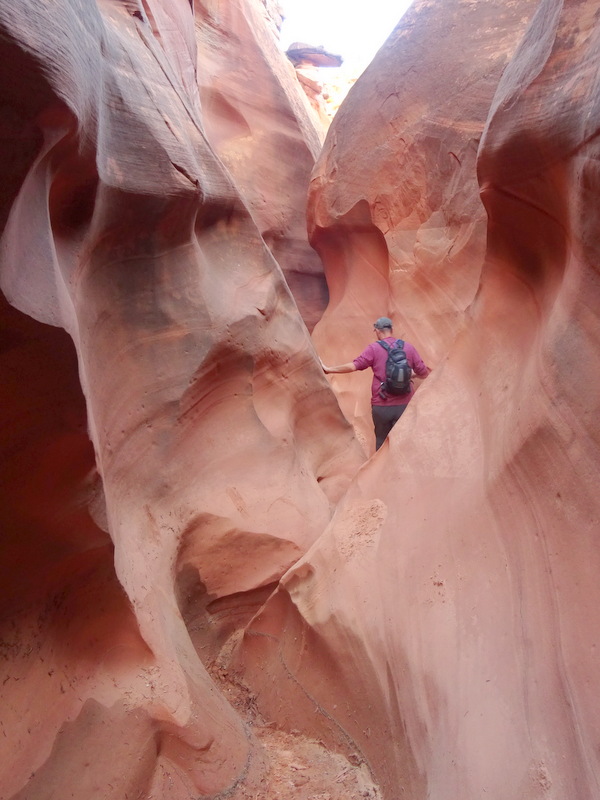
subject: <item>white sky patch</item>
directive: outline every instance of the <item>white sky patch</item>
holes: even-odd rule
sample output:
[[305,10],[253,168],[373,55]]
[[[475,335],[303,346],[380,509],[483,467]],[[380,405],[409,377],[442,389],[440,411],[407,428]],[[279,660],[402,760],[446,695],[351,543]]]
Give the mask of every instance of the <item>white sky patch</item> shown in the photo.
[[348,0],[278,0],[285,16],[281,32],[281,44],[285,51],[293,42],[302,42],[316,46],[322,45],[328,52],[343,56],[345,68],[357,75],[366,68],[413,0],[363,0],[359,4]]

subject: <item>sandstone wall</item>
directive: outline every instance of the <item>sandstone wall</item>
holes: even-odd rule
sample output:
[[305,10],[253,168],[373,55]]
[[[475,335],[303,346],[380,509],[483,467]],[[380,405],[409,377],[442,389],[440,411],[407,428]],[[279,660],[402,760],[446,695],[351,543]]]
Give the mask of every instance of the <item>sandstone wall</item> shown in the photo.
[[[339,112],[314,175],[309,218],[312,240],[325,263],[332,301],[312,337],[325,361],[346,361],[362,348],[376,316],[389,313],[435,369],[380,452],[367,462],[321,371],[301,313],[317,315],[314,289],[294,300],[279,259],[306,251],[297,215],[317,141],[285,67],[273,66],[272,22],[264,4],[146,0],[57,0],[51,4],[0,2],[0,171],[0,369],[0,517],[4,558],[0,570],[0,797],[16,800],[87,798],[363,800],[596,799],[598,792],[598,517],[598,277],[598,12],[591,0],[511,3],[421,0],[395,32]],[[369,427],[360,375],[336,378],[341,404],[369,452]],[[286,157],[271,175],[268,157],[279,145]],[[294,180],[294,196],[286,203],[282,185]]]
[[[396,335],[412,342],[430,368],[435,366],[449,351],[476,292],[485,251],[487,218],[479,197],[475,164],[479,143],[498,81],[507,65],[538,2],[525,0],[515,3],[416,0],[352,90],[334,120],[311,180],[308,219],[311,241],[323,259],[331,299],[312,339],[327,365],[349,362],[373,339],[372,322],[382,315],[394,319]],[[347,418],[352,420],[368,454],[375,448],[370,417],[370,374],[334,376],[331,381]]]
[[[597,798],[600,767],[597,748],[599,668],[597,642],[599,501],[596,486],[599,460],[597,347],[599,339],[598,107],[599,52],[598,13],[595,3],[542,0],[502,77],[491,104],[478,159],[478,176],[489,224],[479,288],[447,356],[422,388],[382,450],[361,469],[325,534],[285,577],[278,591],[248,628],[241,652],[245,671],[259,691],[260,702],[287,723],[293,705],[296,719],[369,762],[387,798],[536,799]],[[376,307],[363,308],[367,279],[345,250],[336,264],[339,303],[328,312],[333,320],[343,309],[359,321]],[[381,298],[386,296],[385,236],[369,222],[380,211],[361,197],[356,241],[366,235]],[[359,196],[343,183],[333,200],[320,196],[315,218],[327,221],[315,234],[329,246],[338,218],[346,231],[351,208],[340,199]],[[267,680],[286,680],[290,702],[273,701]],[[410,277],[402,285],[410,309],[426,303]],[[456,53],[469,52],[468,31],[461,28]],[[361,81],[344,109],[350,120]],[[377,58],[367,78],[374,81],[380,65]],[[259,674],[252,665],[266,660],[270,666]],[[359,290],[345,292],[346,276]],[[452,17],[443,27],[450,38]]]
[[303,91],[298,92],[298,80],[290,61],[283,56],[273,33],[274,22],[261,3],[254,0],[230,3],[211,0],[196,4],[196,28],[198,40],[198,81],[202,109],[201,120],[211,146],[227,168],[238,191],[246,203],[262,237],[281,267],[304,320],[310,331],[321,317],[328,301],[328,294],[321,261],[309,244],[306,227],[307,182],[323,142],[325,126],[309,103]]
[[[205,133],[196,75],[196,26],[205,10],[192,9],[188,0],[82,3],[72,0],[45,3],[0,3],[2,83],[1,282],[2,292],[2,438],[1,463],[3,549],[1,635],[2,647],[0,767],[1,797],[33,800],[68,796],[113,798],[214,796],[257,785],[266,760],[256,739],[206,671],[228,637],[250,617],[281,575],[320,535],[361,456],[320,369],[306,329],[277,262],[260,237],[246,198],[216,155]],[[297,130],[295,137],[306,169],[311,149]]]

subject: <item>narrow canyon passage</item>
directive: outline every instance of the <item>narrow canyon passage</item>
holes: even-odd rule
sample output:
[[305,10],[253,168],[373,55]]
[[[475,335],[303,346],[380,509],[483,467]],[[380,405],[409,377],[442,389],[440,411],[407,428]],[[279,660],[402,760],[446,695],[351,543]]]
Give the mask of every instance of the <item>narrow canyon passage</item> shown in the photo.
[[[203,800],[482,800],[595,800],[598,795],[598,461],[598,98],[598,12],[593,2],[417,0],[352,89],[326,133],[277,42],[278,13],[267,1],[57,0],[51,4],[0,0],[1,95],[0,268],[0,513],[2,536],[0,799]],[[392,317],[395,334],[411,342],[433,370],[378,453],[374,453],[368,371],[327,377],[320,365],[351,362],[372,339],[375,319]]]

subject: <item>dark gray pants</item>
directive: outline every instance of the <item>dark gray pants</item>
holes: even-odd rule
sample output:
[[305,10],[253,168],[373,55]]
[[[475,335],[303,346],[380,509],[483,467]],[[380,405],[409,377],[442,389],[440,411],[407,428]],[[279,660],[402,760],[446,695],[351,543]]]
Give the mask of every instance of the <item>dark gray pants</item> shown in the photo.
[[372,406],[372,416],[374,425],[376,441],[376,451],[380,448],[390,431],[406,409],[407,405],[386,406]]

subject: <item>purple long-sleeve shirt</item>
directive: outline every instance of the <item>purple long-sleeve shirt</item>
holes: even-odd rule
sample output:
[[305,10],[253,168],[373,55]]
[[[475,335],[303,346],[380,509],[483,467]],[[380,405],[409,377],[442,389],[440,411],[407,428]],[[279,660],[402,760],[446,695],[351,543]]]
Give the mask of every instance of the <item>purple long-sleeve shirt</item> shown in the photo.
[[[376,342],[372,342],[353,362],[357,370],[363,370],[369,367],[373,368],[372,394],[371,403],[377,406],[394,406],[407,404],[413,396],[415,389],[411,380],[411,391],[404,395],[390,395],[383,399],[379,393],[381,384],[385,379],[385,367],[387,359],[387,351]],[[429,370],[412,344],[405,342],[404,347],[408,362],[416,375],[423,378],[429,374]],[[387,337],[383,340],[392,346],[397,341],[397,337]]]

